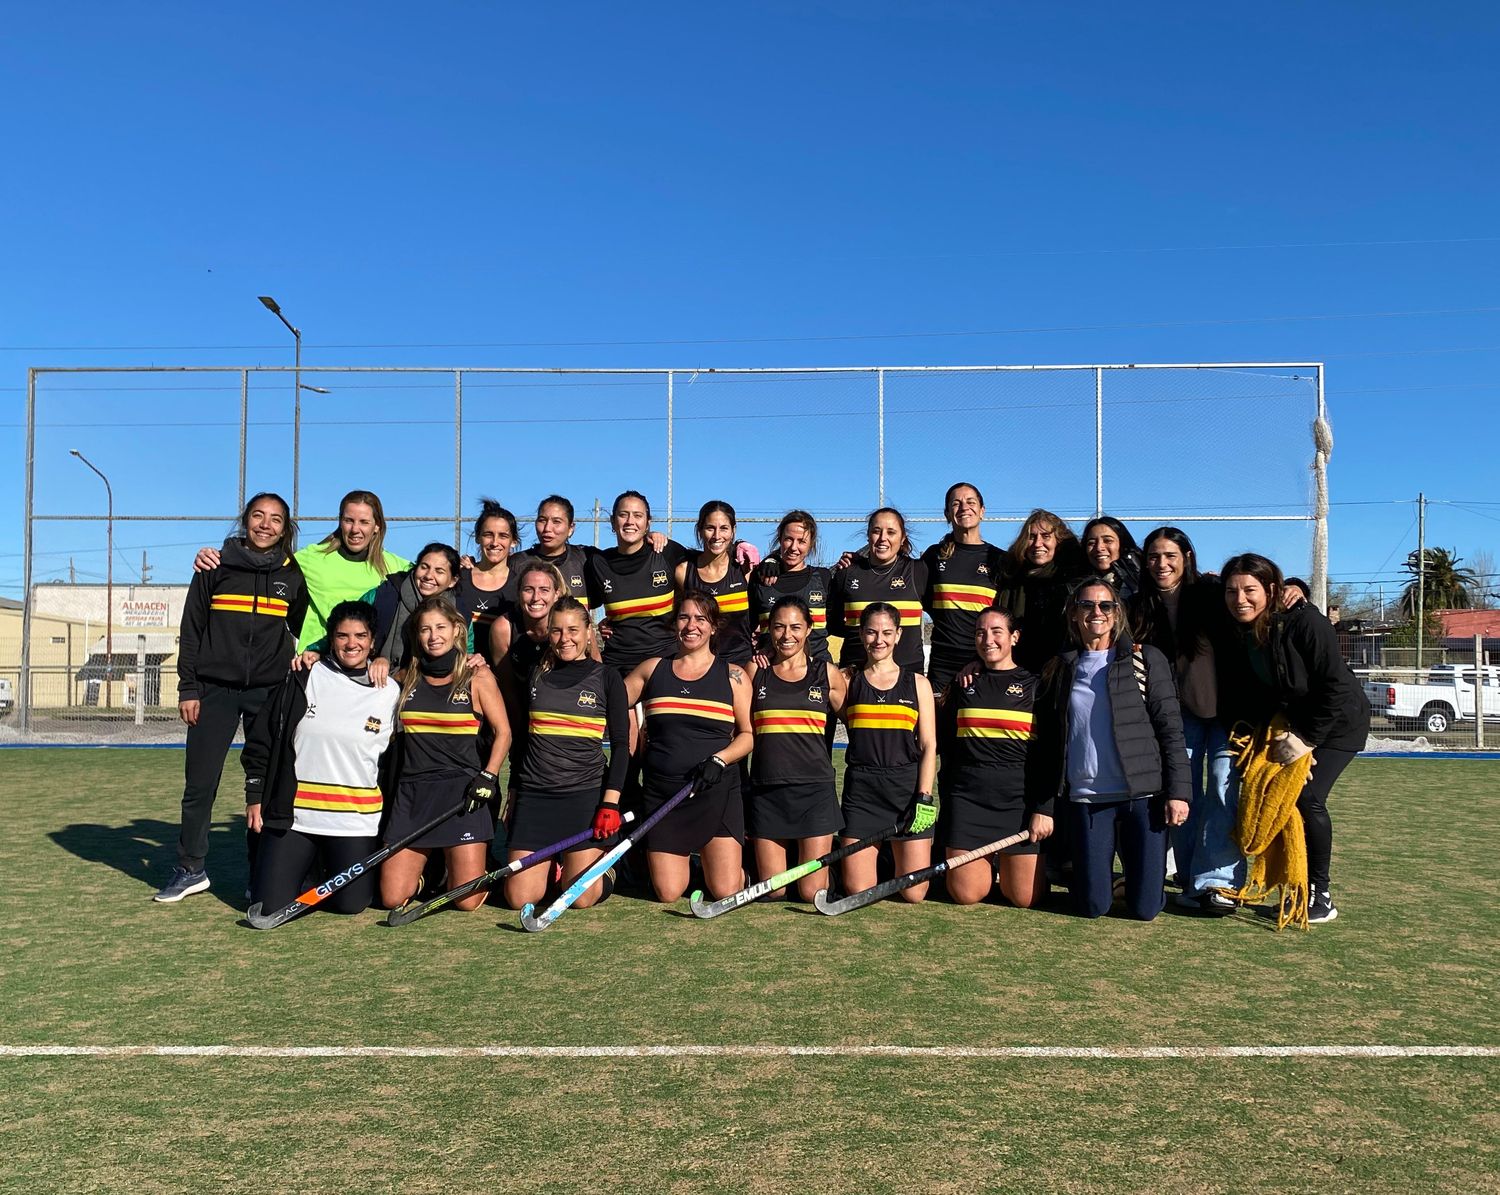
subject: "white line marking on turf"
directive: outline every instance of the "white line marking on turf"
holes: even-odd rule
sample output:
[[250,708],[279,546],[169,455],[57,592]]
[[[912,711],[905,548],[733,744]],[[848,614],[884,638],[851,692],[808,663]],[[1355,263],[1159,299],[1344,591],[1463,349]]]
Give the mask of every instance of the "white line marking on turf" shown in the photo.
[[669,1045],[561,1046],[494,1045],[486,1046],[369,1046],[139,1045],[0,1045],[0,1057],[133,1057],[326,1058],[569,1058],[698,1057],[719,1058],[849,1057],[1119,1060],[1280,1058],[1500,1058],[1500,1046],[1454,1045],[1312,1045],[1072,1047],[1056,1046],[736,1045]]

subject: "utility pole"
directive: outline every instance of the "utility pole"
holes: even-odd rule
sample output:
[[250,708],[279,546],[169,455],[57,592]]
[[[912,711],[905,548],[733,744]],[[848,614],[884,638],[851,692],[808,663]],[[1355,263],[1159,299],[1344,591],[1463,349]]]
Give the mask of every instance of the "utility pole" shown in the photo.
[[143,548],[140,572],[142,586],[149,583],[152,569],[148,561],[147,552]]
[[1416,644],[1416,667],[1420,670],[1423,665],[1423,645],[1425,625],[1425,495],[1419,491],[1418,500],[1418,576]]
[[72,585],[76,584],[76,571],[73,557],[70,556],[69,563],[69,584]]

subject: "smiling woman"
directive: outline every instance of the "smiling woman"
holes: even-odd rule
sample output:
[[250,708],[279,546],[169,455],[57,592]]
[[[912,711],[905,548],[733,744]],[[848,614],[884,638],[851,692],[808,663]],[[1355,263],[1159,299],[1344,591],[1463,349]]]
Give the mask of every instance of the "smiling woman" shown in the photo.
[[390,574],[381,584],[363,597],[374,606],[377,613],[374,668],[400,669],[411,655],[412,647],[408,633],[413,612],[423,600],[451,591],[458,583],[460,559],[455,549],[448,545],[434,542],[424,545],[412,569]]

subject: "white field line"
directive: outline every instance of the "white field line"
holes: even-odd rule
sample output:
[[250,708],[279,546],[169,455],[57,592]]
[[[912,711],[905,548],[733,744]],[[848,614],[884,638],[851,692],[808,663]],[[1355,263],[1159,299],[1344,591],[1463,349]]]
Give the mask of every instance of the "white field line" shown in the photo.
[[889,1045],[678,1045],[556,1046],[496,1045],[484,1046],[370,1046],[138,1045],[0,1045],[0,1058],[47,1057],[107,1057],[348,1058],[511,1058],[534,1059],[655,1058],[701,1057],[712,1058],[785,1058],[789,1057],[983,1059],[1139,1060],[1272,1058],[1295,1059],[1307,1058],[1394,1059],[1419,1058],[1500,1058],[1500,1046],[1454,1045],[1312,1045],[1072,1047],[1062,1046],[911,1046]]

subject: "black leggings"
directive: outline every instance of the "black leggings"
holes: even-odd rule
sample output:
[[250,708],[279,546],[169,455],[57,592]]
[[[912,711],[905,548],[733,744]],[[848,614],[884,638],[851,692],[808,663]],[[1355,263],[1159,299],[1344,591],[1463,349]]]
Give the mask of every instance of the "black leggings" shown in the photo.
[[1297,807],[1303,818],[1308,862],[1310,886],[1321,891],[1328,891],[1333,833],[1331,820],[1326,807],[1327,798],[1334,784],[1358,753],[1319,747],[1314,749],[1314,764],[1310,777],[1297,800]]
[[[262,833],[252,898],[268,909],[278,909],[290,903],[304,891],[310,868],[319,882],[374,854],[381,846],[379,837],[340,837],[308,834],[290,829],[265,829]],[[372,868],[344,885],[318,907],[343,914],[359,914],[369,907],[375,897],[377,868]]]

